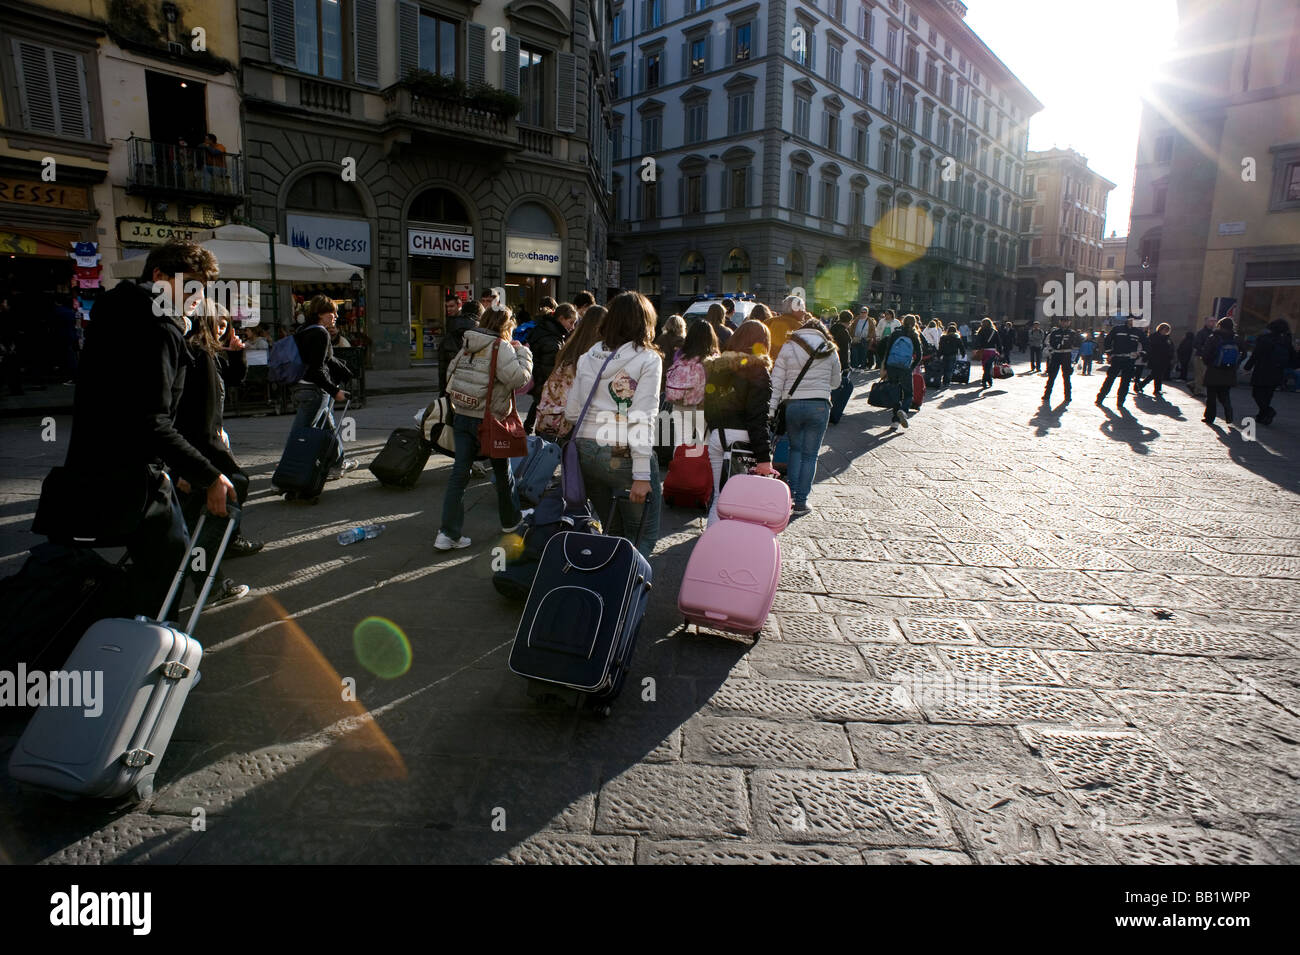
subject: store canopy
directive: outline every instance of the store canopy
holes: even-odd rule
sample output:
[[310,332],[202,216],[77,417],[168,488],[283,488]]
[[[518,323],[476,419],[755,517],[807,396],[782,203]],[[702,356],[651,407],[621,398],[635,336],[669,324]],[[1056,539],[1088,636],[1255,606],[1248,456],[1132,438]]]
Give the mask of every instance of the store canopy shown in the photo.
[[[226,225],[213,230],[198,241],[219,261],[221,279],[271,281],[270,244],[266,234],[248,226]],[[361,270],[356,266],[295,247],[275,243],[275,279],[282,283],[346,283]],[[137,258],[116,262],[111,270],[119,278],[130,278],[139,274],[141,264]]]

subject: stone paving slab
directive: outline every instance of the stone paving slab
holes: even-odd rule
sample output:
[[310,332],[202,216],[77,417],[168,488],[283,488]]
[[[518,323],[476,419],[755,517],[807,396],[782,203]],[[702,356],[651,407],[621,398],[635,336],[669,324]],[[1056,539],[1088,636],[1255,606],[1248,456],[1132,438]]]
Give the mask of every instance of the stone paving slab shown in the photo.
[[[810,514],[782,533],[784,570],[772,613],[759,641],[682,628],[673,598],[703,521],[699,510],[665,509],[651,602],[625,692],[608,719],[534,699],[505,663],[520,611],[490,589],[491,548],[501,541],[491,485],[476,478],[466,496],[469,549],[442,555],[431,550],[449,463],[432,458],[414,491],[381,489],[364,468],[329,486],[318,507],[285,505],[268,486],[290,419],[234,418],[226,426],[254,481],[245,529],[269,542],[263,553],[227,566],[255,595],[203,615],[204,681],[192,694],[147,804],[74,806],[27,792],[0,777],[0,861],[65,863],[882,864],[1052,863],[1231,864],[1300,862],[1300,510],[1300,396],[1279,395],[1279,423],[1255,443],[1200,424],[1198,404],[1171,386],[1180,420],[1139,401],[1129,418],[1086,402],[1101,377],[1076,379],[1077,401],[1044,431],[1036,379],[1020,375],[976,399],[968,387],[935,394],[907,431],[885,438],[886,416],[856,394],[843,421],[828,433]],[[67,417],[59,417],[60,442],[42,442],[31,420],[0,418],[0,575],[20,567],[41,478],[66,452]],[[354,626],[371,615],[393,621],[410,644],[411,668],[395,679],[370,673],[356,657]],[[358,440],[350,449],[365,463],[424,399],[376,395],[355,416]],[[383,539],[339,548],[338,531],[374,521],[388,525]],[[0,760],[7,758],[23,723],[0,711]],[[342,678],[355,679],[356,701],[340,696]]]

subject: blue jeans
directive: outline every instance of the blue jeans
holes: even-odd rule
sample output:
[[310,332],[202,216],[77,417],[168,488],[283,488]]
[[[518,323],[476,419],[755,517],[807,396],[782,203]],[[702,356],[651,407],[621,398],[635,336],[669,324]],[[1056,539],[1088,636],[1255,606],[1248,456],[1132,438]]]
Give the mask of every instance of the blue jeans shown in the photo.
[[[632,457],[613,456],[613,448],[595,439],[578,438],[579,459],[588,499],[596,516],[602,523],[608,520],[616,491],[630,490],[632,482]],[[636,549],[649,560],[659,535],[662,486],[657,459],[652,455],[650,459],[650,494],[644,504],[636,504],[626,499],[620,501],[612,522],[603,531],[635,541],[640,530],[641,537]],[[641,528],[643,507],[645,514],[645,527]]]
[[788,401],[786,407],[786,422],[790,448],[787,478],[795,507],[806,505],[814,479],[818,455],[829,421],[830,404],[826,399],[800,399]]
[[942,386],[947,387],[951,384],[957,357],[955,353],[951,355],[946,355],[942,357]]
[[[460,539],[464,523],[464,494],[468,485],[471,466],[479,454],[478,432],[482,419],[459,413],[453,419],[455,454],[452,473],[444,495],[440,530],[454,541]],[[501,527],[515,527],[522,518],[516,487],[508,458],[492,458],[491,463],[494,474]]]
[[[332,431],[336,428],[333,413],[333,396],[312,384],[297,384],[293,392],[293,400],[296,410],[295,416],[291,429],[312,427],[320,416],[324,413],[324,428]],[[341,465],[344,457],[341,440],[338,444],[338,456],[335,467]]]

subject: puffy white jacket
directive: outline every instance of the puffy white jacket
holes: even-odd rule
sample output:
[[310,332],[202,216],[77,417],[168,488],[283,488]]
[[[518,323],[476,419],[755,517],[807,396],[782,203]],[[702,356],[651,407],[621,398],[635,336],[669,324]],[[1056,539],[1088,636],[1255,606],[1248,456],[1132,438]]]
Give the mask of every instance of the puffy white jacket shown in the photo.
[[[837,347],[815,329],[801,329],[793,334],[778,355],[771,374],[772,392],[769,407],[769,416],[775,413],[777,407],[783,399],[822,399],[830,401],[830,392],[841,385],[842,369]],[[792,388],[809,357],[809,349],[815,356],[811,365],[793,394],[787,394],[787,390]],[[804,343],[808,350],[798,345],[799,340]]]
[[512,392],[531,380],[533,364],[532,352],[520,343],[513,343],[478,329],[469,329],[464,334],[464,344],[448,367],[448,393],[456,413],[477,418],[484,417],[493,342],[499,342],[496,375],[492,390],[492,411],[499,419],[510,411]]
[[659,412],[662,359],[656,351],[626,343],[616,350],[602,374],[600,370],[612,353],[599,342],[578,359],[573,385],[568,394],[565,416],[570,422],[576,422],[594,388],[595,393],[586,416],[574,437],[594,439],[604,445],[631,448],[633,480],[651,480],[650,467]]

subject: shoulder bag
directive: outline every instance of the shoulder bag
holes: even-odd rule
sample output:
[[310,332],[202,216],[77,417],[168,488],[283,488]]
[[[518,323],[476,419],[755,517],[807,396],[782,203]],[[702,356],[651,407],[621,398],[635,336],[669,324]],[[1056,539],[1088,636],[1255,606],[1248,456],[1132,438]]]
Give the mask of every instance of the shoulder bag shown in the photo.
[[485,402],[484,414],[478,433],[480,452],[490,458],[504,458],[521,457],[527,454],[527,439],[523,424],[516,409],[514,393],[510,398],[510,409],[504,418],[497,418],[493,413],[491,401],[500,343],[494,342],[489,371],[489,378]]
[[773,427],[774,433],[779,436],[786,434],[786,407],[790,398],[795,392],[817,356],[815,352],[804,342],[792,334],[789,340],[794,342],[809,352],[809,356],[803,367],[793,383],[779,403],[776,410]]

